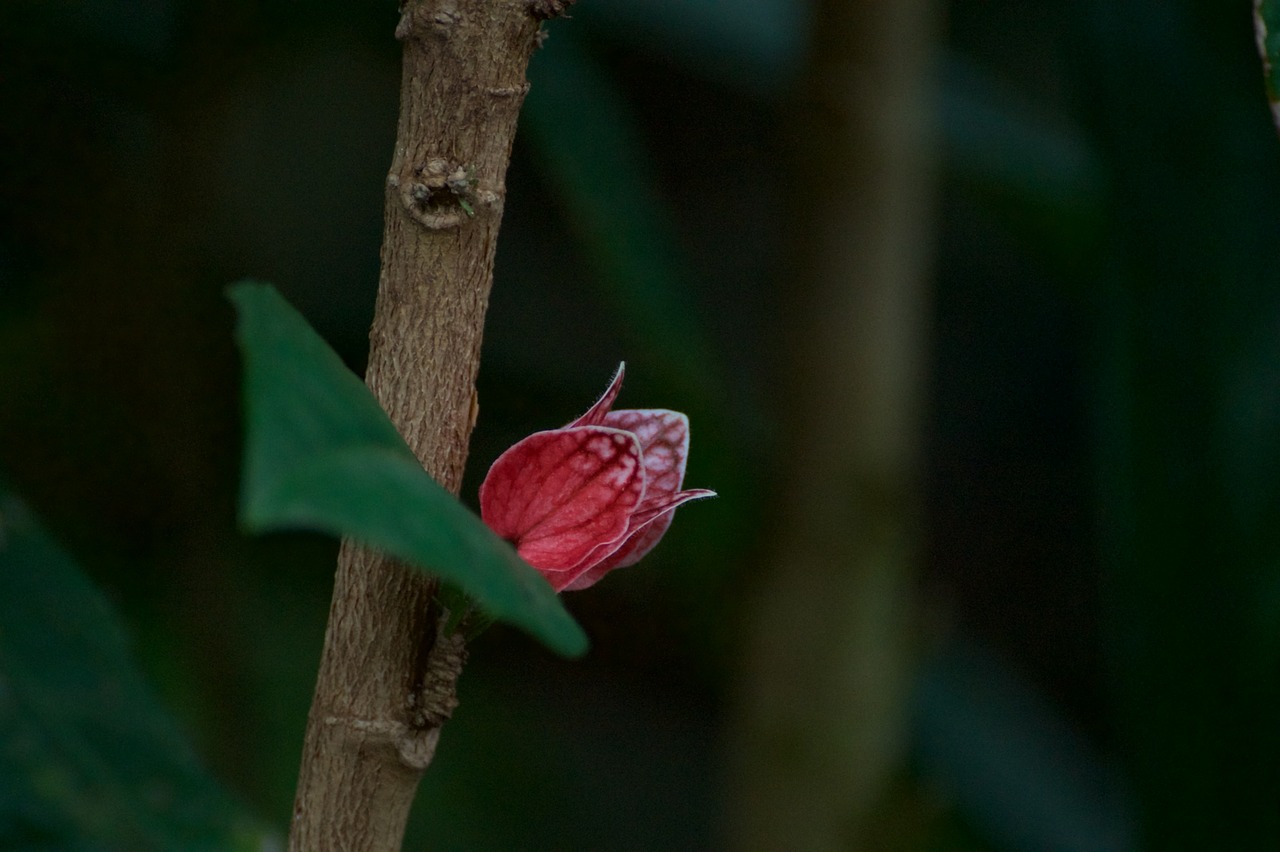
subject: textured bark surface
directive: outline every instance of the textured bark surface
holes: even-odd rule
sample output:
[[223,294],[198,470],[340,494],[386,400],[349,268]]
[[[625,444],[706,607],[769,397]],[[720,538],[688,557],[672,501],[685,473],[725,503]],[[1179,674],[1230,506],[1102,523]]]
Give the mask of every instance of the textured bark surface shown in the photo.
[[[387,182],[381,273],[366,381],[430,474],[448,489],[458,492],[477,409],[474,387],[505,191],[504,182],[519,110],[528,87],[524,73],[537,41],[538,18],[524,0],[409,0],[395,34],[403,43],[403,70],[398,138]],[[398,850],[418,780],[433,756],[441,725],[455,704],[453,688],[465,652],[460,643],[437,641],[438,612],[431,606],[433,587],[427,576],[345,541],[340,553],[322,660],[307,729],[290,838],[291,850]]]
[[790,453],[779,524],[771,538],[770,561],[746,623],[757,626],[747,635],[738,720],[734,845],[739,850],[840,850],[888,848],[869,826],[904,758],[906,707],[912,673],[914,565],[919,552],[921,416],[925,372],[933,157],[928,121],[932,3],[926,0],[885,3],[868,0],[824,0],[815,10],[811,64],[799,98],[793,139],[799,208],[787,290],[797,303],[786,329]]

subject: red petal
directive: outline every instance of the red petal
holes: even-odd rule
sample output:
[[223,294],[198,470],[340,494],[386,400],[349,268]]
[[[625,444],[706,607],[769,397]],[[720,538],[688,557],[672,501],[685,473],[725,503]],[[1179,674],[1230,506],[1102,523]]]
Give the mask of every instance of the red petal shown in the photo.
[[607,413],[603,419],[603,425],[633,433],[639,441],[646,471],[645,504],[657,505],[681,489],[689,446],[689,426],[687,416],[680,412],[658,409],[643,410],[620,410]]
[[686,501],[715,495],[706,490],[680,491],[685,470],[689,444],[688,419],[683,413],[666,410],[649,410],[621,410],[608,413],[604,419],[606,425],[632,432],[640,442],[647,479],[644,499],[631,518],[623,544],[606,553],[595,555],[565,588],[570,591],[590,587],[612,569],[634,565],[658,544],[672,522],[674,509]]
[[517,443],[496,459],[480,489],[481,515],[486,524],[500,536],[514,542],[521,557],[545,574],[574,568],[593,552],[605,557],[626,537],[630,518],[644,497],[645,481],[639,440],[626,431],[598,426],[584,426],[538,432]]
[[660,506],[646,510],[638,510],[633,516],[625,540],[608,554],[591,564],[571,581],[563,586],[563,590],[570,591],[588,588],[614,569],[633,565],[657,545],[671,524],[676,507],[692,500],[716,496],[716,492],[706,489],[694,489],[678,492]]
[[604,421],[619,393],[622,385],[625,369],[625,361],[620,363],[606,391],[596,403],[583,415],[569,424],[566,428],[585,426],[593,426],[606,425]]

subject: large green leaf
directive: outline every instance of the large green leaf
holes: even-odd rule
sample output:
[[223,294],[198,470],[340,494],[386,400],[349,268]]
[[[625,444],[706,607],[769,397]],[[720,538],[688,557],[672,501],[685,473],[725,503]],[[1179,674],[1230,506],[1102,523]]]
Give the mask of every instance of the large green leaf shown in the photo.
[[287,302],[269,285],[244,281],[228,291],[239,312],[238,340],[244,354],[247,439],[241,509],[243,523],[252,530],[304,528],[350,537],[382,549],[463,589],[490,615],[523,628],[562,655],[581,655],[587,647],[585,635],[541,576],[425,472],[367,388]]
[[0,849],[142,850],[251,850],[277,844],[239,810],[205,771],[131,659],[124,631],[112,610],[65,553],[41,529],[21,503],[0,484]]

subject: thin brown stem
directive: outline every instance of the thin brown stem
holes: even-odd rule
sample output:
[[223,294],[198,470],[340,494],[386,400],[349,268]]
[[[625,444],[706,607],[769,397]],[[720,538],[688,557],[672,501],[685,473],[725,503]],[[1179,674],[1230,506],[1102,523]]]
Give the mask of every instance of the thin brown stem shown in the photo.
[[[397,143],[387,182],[382,266],[366,381],[430,474],[455,494],[459,489],[476,412],[475,381],[505,192],[504,182],[519,110],[528,87],[524,72],[536,43],[539,21],[525,0],[408,0],[395,34],[403,43],[403,71]],[[453,688],[465,654],[460,641],[438,641],[439,619],[431,579],[379,554],[345,541],[340,553],[323,654],[307,729],[290,839],[290,850],[399,850],[417,782],[433,757],[441,726],[455,703]]]

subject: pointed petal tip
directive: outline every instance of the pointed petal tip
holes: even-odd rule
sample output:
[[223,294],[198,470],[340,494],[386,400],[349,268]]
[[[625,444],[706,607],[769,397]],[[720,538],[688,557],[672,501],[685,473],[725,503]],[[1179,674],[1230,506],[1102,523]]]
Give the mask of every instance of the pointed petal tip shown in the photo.
[[611,392],[615,399],[619,392],[625,377],[625,373],[626,361],[620,361],[611,379],[605,394],[607,397]]
[[589,410],[566,426],[570,427],[596,425],[602,425],[620,391],[625,372],[625,361],[621,361],[605,391]]

